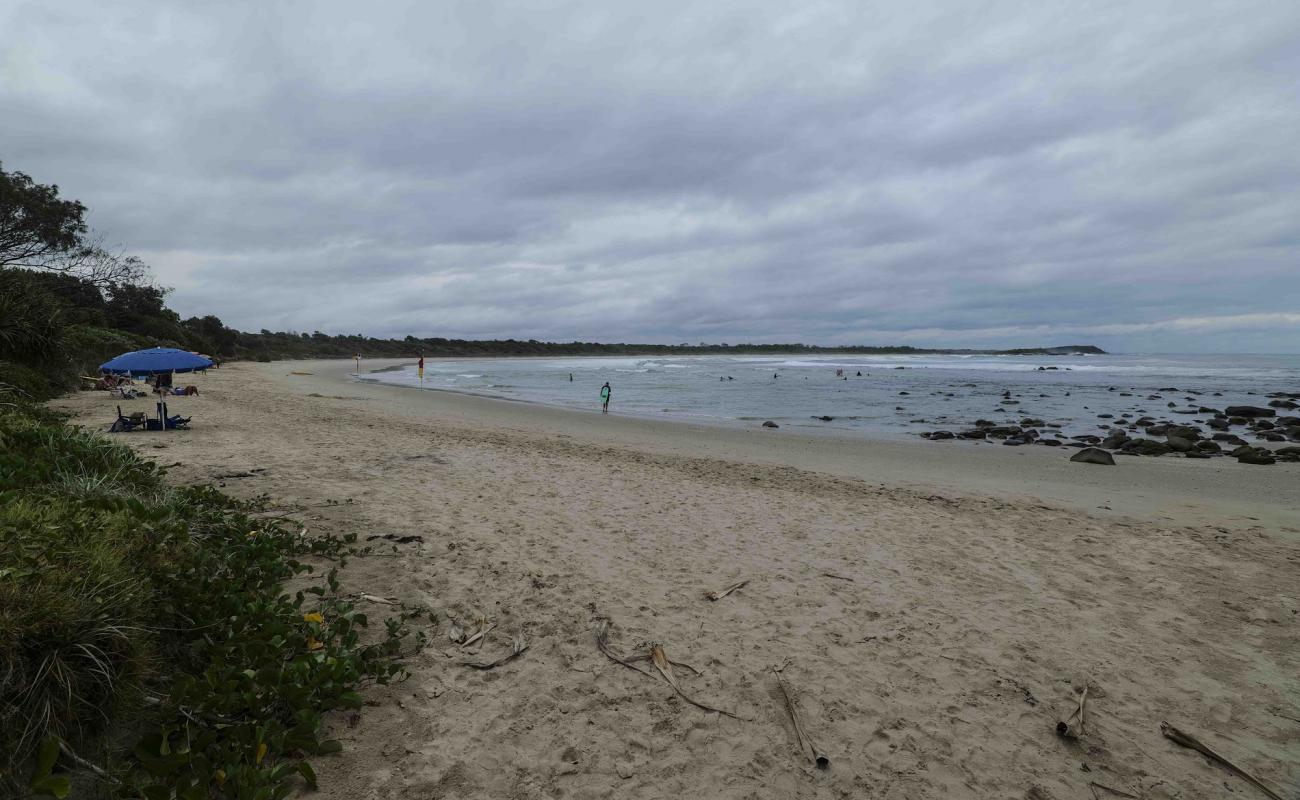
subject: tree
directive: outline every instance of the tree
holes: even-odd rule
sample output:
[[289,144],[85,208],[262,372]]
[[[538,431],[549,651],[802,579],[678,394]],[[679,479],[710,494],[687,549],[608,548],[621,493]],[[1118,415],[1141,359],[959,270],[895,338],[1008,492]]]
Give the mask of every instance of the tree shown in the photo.
[[20,172],[6,172],[0,163],[0,268],[22,267],[56,272],[76,277],[103,289],[113,284],[140,283],[146,278],[147,266],[137,257],[112,252],[104,246],[104,235],[90,233],[84,219],[87,208],[78,201],[60,199],[58,186],[37,184],[30,176]]
[[87,229],[84,221],[85,207],[78,201],[60,199],[57,185],[40,185],[23,172],[5,172],[0,163],[0,267],[30,267],[43,268],[81,247]]
[[115,285],[144,283],[148,277],[148,267],[139,257],[126,255],[121,251],[113,253],[103,246],[104,238],[102,234],[94,234],[83,241],[82,245],[47,263],[44,269],[74,276],[94,286],[105,288]]

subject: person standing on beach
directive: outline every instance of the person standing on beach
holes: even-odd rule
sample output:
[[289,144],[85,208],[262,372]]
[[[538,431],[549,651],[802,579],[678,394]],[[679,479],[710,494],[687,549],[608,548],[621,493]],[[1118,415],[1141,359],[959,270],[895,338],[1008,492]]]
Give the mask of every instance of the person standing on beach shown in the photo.
[[611,386],[607,381],[602,387],[600,391],[600,397],[602,401],[602,412],[607,414],[611,393]]

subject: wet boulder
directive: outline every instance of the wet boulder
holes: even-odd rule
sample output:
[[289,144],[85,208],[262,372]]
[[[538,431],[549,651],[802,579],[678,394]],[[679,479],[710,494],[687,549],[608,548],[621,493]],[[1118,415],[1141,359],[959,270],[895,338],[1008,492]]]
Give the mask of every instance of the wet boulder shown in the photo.
[[1125,443],[1121,448],[1123,451],[1140,455],[1149,456],[1159,456],[1170,452],[1171,448],[1165,443],[1150,439],[1134,439]]
[[1276,459],[1269,450],[1261,448],[1249,448],[1244,452],[1238,454],[1237,457],[1239,463],[1255,465],[1271,465],[1276,463]]
[[1271,408],[1266,408],[1254,406],[1228,406],[1224,413],[1229,417],[1257,418],[1262,417],[1271,417],[1276,415],[1276,411]]
[[1078,451],[1070,457],[1070,462],[1087,463],[1114,466],[1115,462],[1113,456],[1104,450],[1097,448],[1090,447]]
[[1100,446],[1107,449],[1115,449],[1120,448],[1130,441],[1130,437],[1122,431],[1112,431],[1102,442]]

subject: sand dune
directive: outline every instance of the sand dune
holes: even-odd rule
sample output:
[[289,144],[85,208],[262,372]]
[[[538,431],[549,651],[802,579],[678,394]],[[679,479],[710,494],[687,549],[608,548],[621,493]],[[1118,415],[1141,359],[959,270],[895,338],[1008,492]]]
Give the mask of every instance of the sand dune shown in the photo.
[[[1294,464],[1228,474],[1195,463],[1153,459],[1115,469],[1067,463],[1068,454],[840,441],[612,418],[348,381],[349,362],[235,364],[197,379],[203,395],[172,404],[195,419],[194,431],[122,436],[186,481],[265,468],[249,477],[225,479],[226,490],[244,497],[267,491],[317,529],[422,536],[390,556],[355,561],[346,579],[354,589],[432,606],[440,620],[408,683],[369,692],[375,703],[354,727],[334,721],[346,752],[318,763],[323,798],[445,798],[1091,797],[1090,780],[1146,798],[1255,797],[1259,790],[1160,736],[1162,719],[1195,733],[1281,790],[1300,786],[1300,475]],[[603,620],[618,653],[643,654],[652,642],[704,674],[674,669],[686,695],[744,718],[735,720],[688,705],[654,672],[640,676],[601,655],[593,633]],[[497,623],[477,658],[503,656],[516,635],[531,648],[511,664],[485,673],[457,665],[466,656],[446,638],[450,620],[466,627],[480,614]],[[830,770],[817,771],[800,751],[769,666],[783,663],[809,733],[831,759]],[[1078,742],[1062,741],[1052,730],[1086,682],[1090,689],[1087,726]],[[108,422],[114,402],[88,392],[63,402],[85,423]],[[715,603],[701,595],[747,578],[748,585]]]

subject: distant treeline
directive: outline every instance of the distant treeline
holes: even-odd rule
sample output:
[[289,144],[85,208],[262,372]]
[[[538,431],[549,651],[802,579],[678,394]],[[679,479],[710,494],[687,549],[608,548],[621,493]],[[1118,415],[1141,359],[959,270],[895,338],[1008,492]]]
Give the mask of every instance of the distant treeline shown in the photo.
[[536,340],[476,340],[406,337],[402,339],[380,339],[358,335],[339,335],[275,332],[264,330],[257,334],[235,332],[233,355],[276,358],[349,357],[356,355],[368,357],[445,357],[631,355],[640,356],[743,354],[785,354],[789,353],[889,355],[906,354],[974,354],[1063,355],[1078,353],[1100,354],[1105,351],[1090,345],[1005,350],[934,349],[905,346],[821,346],[798,343],[752,344],[664,344],[573,342],[548,342]]

